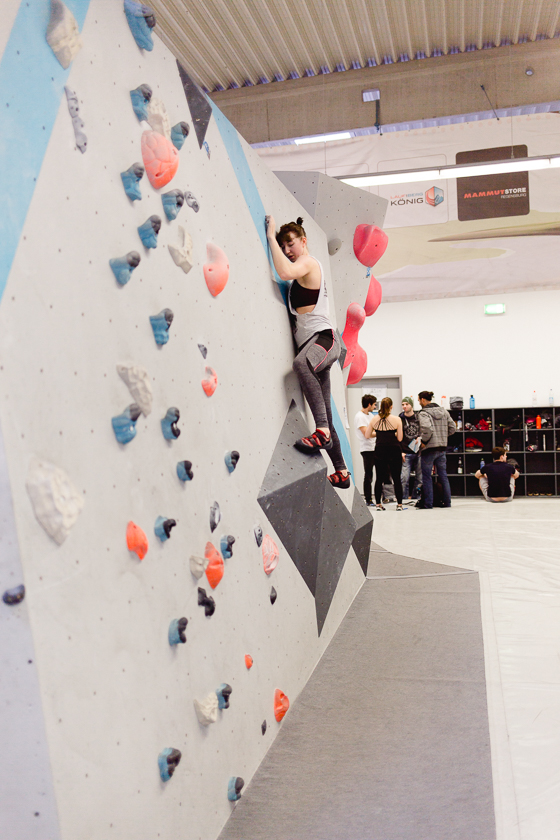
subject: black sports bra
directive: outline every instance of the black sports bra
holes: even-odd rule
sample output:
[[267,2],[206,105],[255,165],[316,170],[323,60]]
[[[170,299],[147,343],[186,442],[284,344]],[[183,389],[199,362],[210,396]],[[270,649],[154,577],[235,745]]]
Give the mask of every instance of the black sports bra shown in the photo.
[[320,289],[309,289],[302,286],[298,283],[297,279],[295,279],[292,284],[290,290],[290,301],[293,308],[296,309],[307,306],[315,305],[318,300]]

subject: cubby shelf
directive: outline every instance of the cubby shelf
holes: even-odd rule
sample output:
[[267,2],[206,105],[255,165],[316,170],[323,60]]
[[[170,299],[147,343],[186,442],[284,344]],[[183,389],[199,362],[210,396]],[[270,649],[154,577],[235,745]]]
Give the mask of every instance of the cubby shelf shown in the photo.
[[[447,467],[452,496],[480,496],[480,490],[474,474],[479,467],[481,458],[488,463],[491,459],[491,448],[509,443],[508,457],[517,461],[520,475],[516,482],[516,496],[560,496],[560,407],[541,407],[530,408],[493,408],[450,410],[451,417],[463,427],[448,439],[449,447],[457,447],[457,451],[447,451]],[[478,439],[483,447],[482,451],[473,451],[464,446],[468,437]],[[466,424],[476,425],[482,418],[492,426],[489,430],[465,429]],[[526,422],[541,416],[541,428],[537,429],[535,424]],[[459,458],[462,463],[464,473],[458,474]],[[528,445],[537,445],[537,450],[527,451]]]

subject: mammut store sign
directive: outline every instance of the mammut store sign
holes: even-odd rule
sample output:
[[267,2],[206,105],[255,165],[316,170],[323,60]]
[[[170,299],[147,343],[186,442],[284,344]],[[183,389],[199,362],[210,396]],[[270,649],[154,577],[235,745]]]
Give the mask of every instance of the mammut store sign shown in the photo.
[[[457,192],[458,220],[463,221],[523,215],[530,213],[528,171],[457,178]],[[477,163],[527,157],[527,145],[519,145],[457,153],[456,164]]]

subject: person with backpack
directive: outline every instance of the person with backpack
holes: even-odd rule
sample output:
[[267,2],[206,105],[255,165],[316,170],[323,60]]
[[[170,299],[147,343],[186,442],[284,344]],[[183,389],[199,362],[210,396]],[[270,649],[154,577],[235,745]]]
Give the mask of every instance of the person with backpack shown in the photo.
[[423,486],[423,509],[433,509],[433,495],[432,470],[435,465],[439,480],[442,486],[443,507],[451,507],[451,491],[447,474],[446,453],[448,442],[448,437],[456,432],[456,425],[448,411],[444,408],[433,402],[433,392],[425,390],[418,394],[419,403],[422,407],[419,413],[421,444],[421,459]]

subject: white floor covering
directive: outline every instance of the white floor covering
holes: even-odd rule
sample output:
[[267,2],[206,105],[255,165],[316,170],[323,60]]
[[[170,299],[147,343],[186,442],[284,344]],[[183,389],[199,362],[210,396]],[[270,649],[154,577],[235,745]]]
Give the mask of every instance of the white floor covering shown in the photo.
[[479,571],[489,711],[493,778],[498,840],[560,840],[560,498],[521,499],[505,504],[492,504],[476,499],[454,499],[450,509],[396,511],[393,504],[375,515],[373,542],[391,552],[437,563]]

